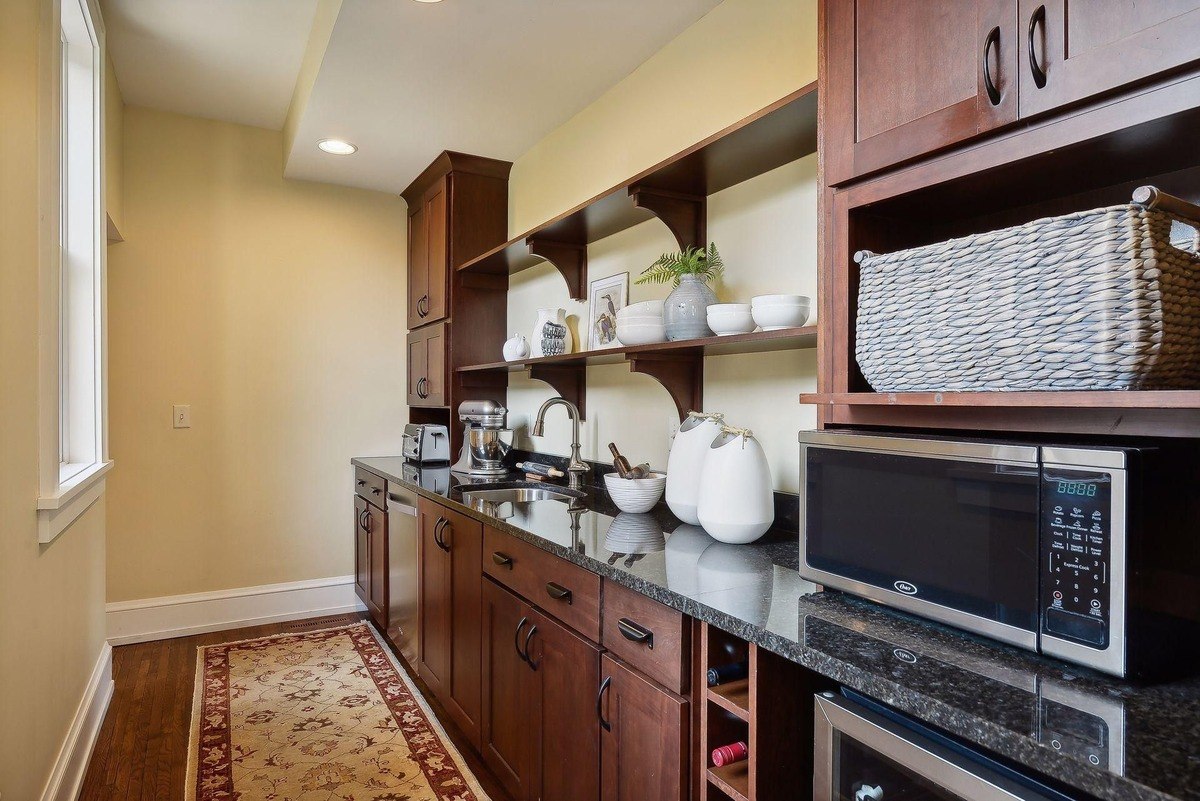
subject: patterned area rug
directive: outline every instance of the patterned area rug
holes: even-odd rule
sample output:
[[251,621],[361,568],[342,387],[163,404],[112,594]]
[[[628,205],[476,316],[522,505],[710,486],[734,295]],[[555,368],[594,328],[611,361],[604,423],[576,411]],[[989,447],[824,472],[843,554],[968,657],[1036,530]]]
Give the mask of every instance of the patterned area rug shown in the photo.
[[489,801],[398,662],[367,623],[322,630],[200,647],[189,757],[187,801]]

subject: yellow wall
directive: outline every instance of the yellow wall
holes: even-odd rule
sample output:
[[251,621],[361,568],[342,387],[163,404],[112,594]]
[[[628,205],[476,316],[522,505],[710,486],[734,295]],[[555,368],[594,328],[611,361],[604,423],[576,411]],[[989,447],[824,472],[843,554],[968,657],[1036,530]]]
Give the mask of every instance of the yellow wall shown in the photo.
[[0,5],[0,165],[0,366],[4,370],[0,386],[0,792],[6,800],[38,799],[104,642],[105,506],[102,499],[48,546],[38,546],[35,505],[38,489],[38,303],[38,44],[47,38],[39,28],[39,15],[45,0],[8,0]]
[[[510,187],[510,229],[514,235],[550,218],[800,88],[816,79],[816,5],[815,1],[726,0],[593,103],[514,162]],[[754,294],[797,293],[816,298],[817,162],[814,154],[708,198],[708,232],[726,261],[726,279],[716,290],[721,302],[748,302]],[[766,450],[777,490],[798,491],[797,430],[816,426],[815,408],[798,405],[798,393],[816,389],[815,350],[707,358],[704,392],[706,410],[725,412],[730,423],[752,429]],[[667,393],[651,378],[630,373],[624,364],[587,369],[587,421],[583,430],[584,456],[605,461],[608,441],[616,441],[631,460],[664,467],[677,416]],[[665,296],[670,288],[638,286],[632,280],[662,253],[678,247],[661,222],[650,221],[589,247],[589,280],[626,271],[631,273],[631,303]],[[587,305],[568,301],[565,285],[552,266],[543,265],[513,277],[508,307],[508,329],[529,336],[539,307],[563,307],[586,322]],[[531,439],[527,428],[540,403],[555,393],[546,385],[514,373],[509,388],[510,424],[518,428],[520,447],[556,453],[568,452],[570,427],[562,420],[548,421],[545,438]]]
[[[351,574],[352,455],[398,454],[405,412],[405,207],[402,200],[382,193],[282,179],[282,133],[128,106],[125,111],[125,242],[111,249],[109,266],[111,453],[118,465],[109,482],[109,601],[119,601]],[[191,404],[192,429],[172,429],[171,404]]]

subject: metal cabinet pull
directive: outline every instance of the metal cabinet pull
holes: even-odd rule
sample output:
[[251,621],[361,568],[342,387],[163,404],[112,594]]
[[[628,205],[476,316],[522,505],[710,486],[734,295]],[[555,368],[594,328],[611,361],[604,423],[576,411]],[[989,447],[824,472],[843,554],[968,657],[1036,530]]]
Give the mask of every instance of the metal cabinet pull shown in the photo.
[[517,626],[514,635],[514,648],[519,657],[524,661],[528,663],[528,658],[526,654],[522,652],[520,642],[520,635],[523,628],[528,622],[528,617],[522,617]]
[[362,479],[358,479],[356,482],[356,486],[361,487],[366,485],[366,481]]
[[1031,73],[1037,88],[1044,88],[1047,82],[1047,75],[1037,58],[1035,43],[1035,33],[1040,23],[1044,30],[1046,18],[1046,8],[1043,3],[1034,11],[1030,18],[1028,28],[1028,54]]
[[552,599],[559,600],[565,600],[568,605],[572,605],[573,601],[572,591],[554,582],[548,582],[545,586],[546,592]]
[[452,549],[445,541],[442,534],[449,521],[443,517],[439,517],[434,529],[433,536],[436,545],[444,551],[448,552]]
[[359,527],[369,532],[368,524],[369,518],[369,511],[365,509],[358,514],[358,521]]
[[497,551],[492,554],[492,560],[497,566],[506,567],[511,570],[513,569],[514,563],[513,558],[501,552]]
[[426,377],[423,377],[418,380],[416,387],[416,393],[419,398],[424,399],[429,397],[428,388],[428,381]]
[[416,309],[419,317],[423,318],[427,316],[429,312],[428,302],[430,297],[426,294],[417,300]]
[[600,686],[596,699],[596,713],[601,726],[606,731],[611,731],[611,724],[603,717],[603,702],[604,696],[611,684],[611,676],[604,678]]
[[536,671],[540,664],[536,662],[529,656],[529,646],[533,637],[538,630],[538,626],[534,623],[527,633],[522,647],[523,657],[532,670]]
[[371,523],[372,519],[369,509],[363,511],[363,527],[365,532],[371,533],[372,529]]
[[997,51],[997,60],[999,57],[1000,27],[996,26],[990,31],[985,40],[982,59],[982,68],[985,88],[992,106],[1000,105],[1002,95],[992,78],[989,55],[994,46]]
[[371,492],[373,495],[377,495],[381,494],[381,488],[379,487],[372,487]]
[[618,628],[623,637],[633,642],[645,644],[649,649],[653,650],[653,644],[654,636],[652,631],[626,618],[620,618],[617,622]]

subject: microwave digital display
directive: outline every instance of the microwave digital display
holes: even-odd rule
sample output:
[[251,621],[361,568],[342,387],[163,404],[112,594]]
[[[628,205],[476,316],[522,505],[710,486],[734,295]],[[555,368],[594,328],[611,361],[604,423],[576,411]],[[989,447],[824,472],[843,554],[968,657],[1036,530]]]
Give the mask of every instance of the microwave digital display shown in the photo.
[[1057,493],[1061,495],[1083,497],[1094,497],[1097,495],[1098,487],[1097,483],[1088,481],[1080,481],[1056,480]]

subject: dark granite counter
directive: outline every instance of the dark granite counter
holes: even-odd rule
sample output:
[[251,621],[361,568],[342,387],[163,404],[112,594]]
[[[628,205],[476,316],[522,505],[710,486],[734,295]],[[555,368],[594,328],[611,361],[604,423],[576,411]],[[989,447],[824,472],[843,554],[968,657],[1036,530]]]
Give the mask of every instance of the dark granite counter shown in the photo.
[[[578,503],[542,502],[503,508],[503,520],[463,505],[461,486],[446,468],[417,469],[398,458],[360,458],[352,462],[431,499],[453,502],[457,510],[764,648],[1019,765],[1100,798],[1155,801],[1200,799],[1200,679],[1138,687],[833,592],[820,592],[797,573],[799,554],[795,531],[773,531],[757,543],[740,547],[716,542],[697,527],[679,523],[662,504],[647,515],[620,514],[600,487],[588,487],[588,497]],[[797,721],[797,727],[810,728],[812,721]]]

